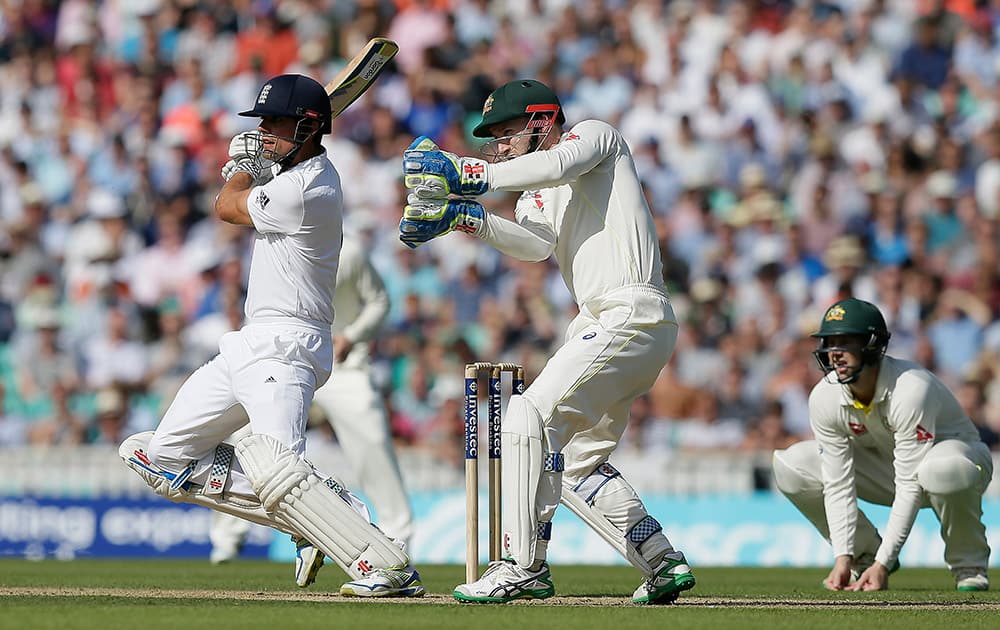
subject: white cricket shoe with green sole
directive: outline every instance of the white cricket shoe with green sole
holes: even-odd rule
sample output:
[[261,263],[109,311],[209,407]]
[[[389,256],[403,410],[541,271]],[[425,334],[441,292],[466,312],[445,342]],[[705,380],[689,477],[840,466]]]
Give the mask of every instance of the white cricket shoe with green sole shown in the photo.
[[956,580],[956,586],[958,591],[988,591],[990,586],[988,576],[985,568],[977,567],[956,569],[954,573]]
[[696,581],[686,560],[683,553],[675,551],[665,554],[656,573],[641,584],[633,594],[633,603],[642,605],[655,604],[670,604],[674,602],[682,591],[689,590],[695,586]]
[[556,594],[547,562],[536,572],[519,566],[511,560],[504,559],[491,562],[481,578],[475,582],[457,586],[452,595],[460,602],[493,603],[504,603],[517,599],[545,599]]

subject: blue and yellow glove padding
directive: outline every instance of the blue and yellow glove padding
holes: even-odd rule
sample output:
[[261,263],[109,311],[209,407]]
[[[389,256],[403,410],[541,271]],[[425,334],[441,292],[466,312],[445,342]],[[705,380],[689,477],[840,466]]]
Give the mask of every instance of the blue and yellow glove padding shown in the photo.
[[403,161],[404,183],[407,188],[413,189],[419,197],[444,199],[452,194],[461,196],[478,195],[488,192],[487,171],[487,163],[483,160],[458,156],[452,153],[441,151],[431,138],[420,136],[413,141],[408,149],[404,152]]
[[411,193],[408,198],[399,227],[399,239],[412,249],[425,242],[455,230],[476,234],[480,231],[485,219],[485,211],[482,205],[474,200],[458,198],[446,199],[422,199]]

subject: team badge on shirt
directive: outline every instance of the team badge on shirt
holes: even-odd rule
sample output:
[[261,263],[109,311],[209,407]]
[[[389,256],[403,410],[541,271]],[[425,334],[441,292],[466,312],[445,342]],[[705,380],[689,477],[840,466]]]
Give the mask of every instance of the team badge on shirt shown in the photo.
[[916,438],[918,442],[924,442],[928,441],[933,440],[934,436],[921,425],[917,425],[916,430]]
[[866,426],[861,423],[849,422],[848,425],[850,429],[854,434],[859,436],[867,433],[868,431]]

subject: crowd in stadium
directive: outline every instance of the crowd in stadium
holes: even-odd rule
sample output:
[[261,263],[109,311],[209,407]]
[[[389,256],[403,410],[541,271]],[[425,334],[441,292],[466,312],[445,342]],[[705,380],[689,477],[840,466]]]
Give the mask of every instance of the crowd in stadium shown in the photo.
[[[821,374],[811,353],[821,314],[836,299],[852,295],[879,305],[892,331],[888,354],[926,364],[953,389],[992,449],[1000,444],[1000,4],[973,0],[509,0],[238,0],[227,4],[200,0],[23,0],[4,3],[0,20],[0,445],[87,443],[116,444],[133,432],[152,429],[184,377],[218,352],[218,337],[241,324],[251,230],[226,224],[210,216],[230,138],[256,121],[237,117],[269,76],[298,71],[325,83],[373,36],[389,36],[401,45],[393,66],[367,95],[338,118],[325,145],[345,184],[348,235],[365,243],[390,292],[393,310],[373,352],[398,444],[461,457],[462,365],[475,360],[516,361],[537,374],[576,308],[552,264],[518,262],[463,234],[408,250],[396,238],[402,205],[401,155],[414,136],[426,135],[456,154],[476,155],[472,132],[487,94],[509,79],[535,77],[557,89],[569,124],[596,117],[618,126],[631,146],[659,232],[666,279],[681,326],[675,355],[650,393],[636,401],[627,442],[640,449],[778,449],[810,435],[807,395]],[[493,192],[482,199],[495,212],[511,213],[512,195]]]

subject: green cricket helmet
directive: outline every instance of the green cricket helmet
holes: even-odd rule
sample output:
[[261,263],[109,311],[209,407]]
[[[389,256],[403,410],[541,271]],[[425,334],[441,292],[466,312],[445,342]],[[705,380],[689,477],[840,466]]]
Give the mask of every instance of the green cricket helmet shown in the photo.
[[842,345],[838,346],[831,345],[830,338],[836,336],[850,336],[859,338],[861,343],[861,366],[844,378],[838,377],[838,381],[843,384],[855,383],[864,367],[878,365],[885,353],[891,334],[888,330],[883,316],[877,307],[869,302],[853,298],[847,298],[837,302],[826,310],[819,330],[810,336],[820,338],[820,346],[813,353],[825,374],[835,370],[829,359],[829,353],[833,351],[851,352],[855,350]]
[[[528,135],[530,142],[529,152],[537,149],[543,139],[547,137],[554,123],[563,124],[565,120],[560,101],[554,91],[546,85],[536,80],[526,79],[518,79],[507,83],[493,91],[484,103],[481,122],[473,128],[473,136],[480,138],[492,138],[488,128],[494,125],[522,117],[527,116],[529,120],[519,135]],[[497,138],[486,144],[493,147],[492,151],[484,147],[483,152],[494,157],[498,157],[495,147],[496,142],[511,139],[513,135],[503,138]]]

